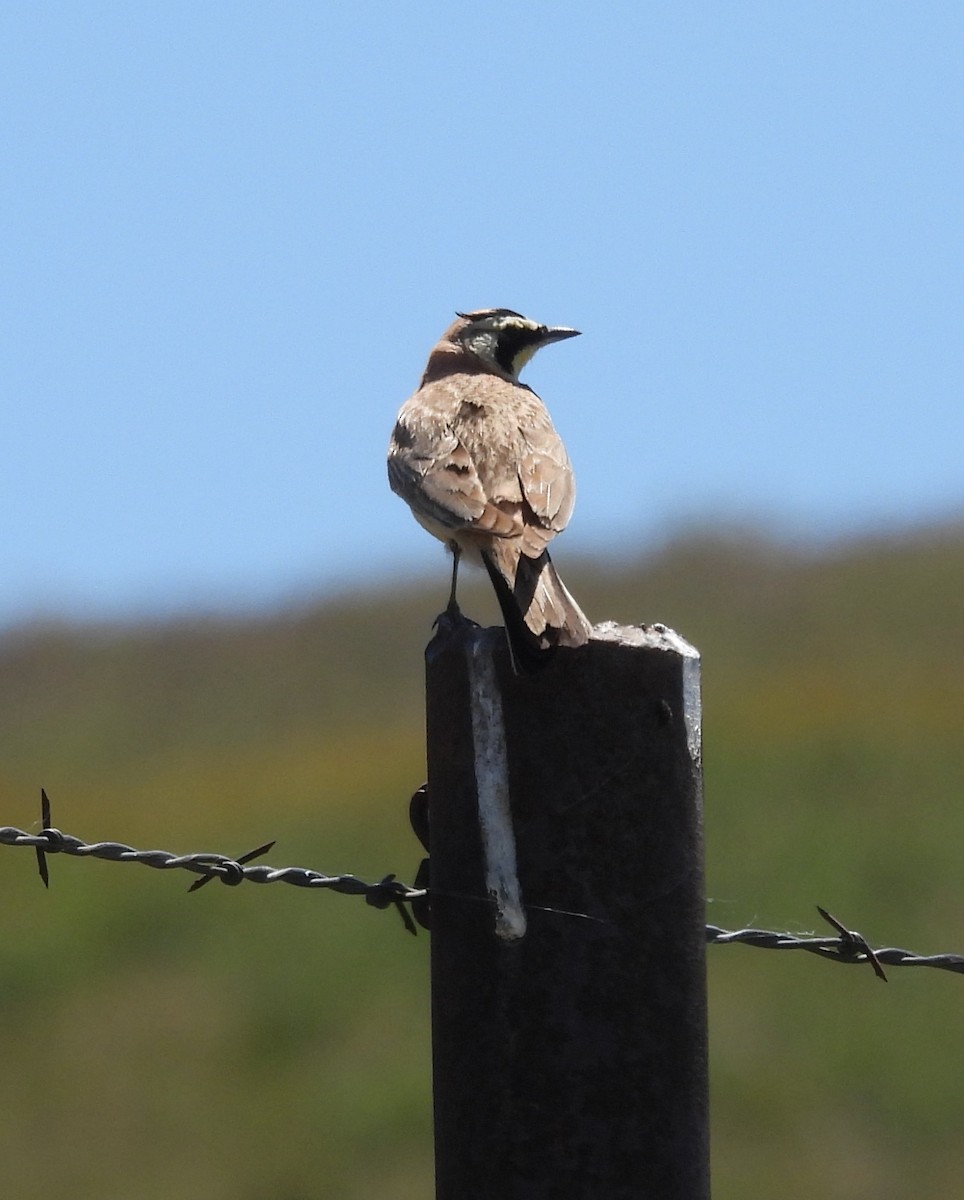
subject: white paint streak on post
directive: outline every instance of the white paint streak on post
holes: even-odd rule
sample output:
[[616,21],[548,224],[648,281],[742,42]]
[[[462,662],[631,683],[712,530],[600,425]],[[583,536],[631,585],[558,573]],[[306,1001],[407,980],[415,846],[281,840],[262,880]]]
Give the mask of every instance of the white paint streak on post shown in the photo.
[[695,767],[699,769],[701,765],[702,713],[701,690],[701,660],[698,652],[689,646],[691,653],[686,655],[683,660],[684,719],[686,723],[688,748]]
[[485,863],[486,888],[496,905],[496,934],[504,940],[514,940],[525,936],[527,925],[517,871],[515,838],[511,813],[508,763],[501,698],[493,660],[494,643],[491,634],[481,632],[470,641],[468,657],[471,715],[478,808]]

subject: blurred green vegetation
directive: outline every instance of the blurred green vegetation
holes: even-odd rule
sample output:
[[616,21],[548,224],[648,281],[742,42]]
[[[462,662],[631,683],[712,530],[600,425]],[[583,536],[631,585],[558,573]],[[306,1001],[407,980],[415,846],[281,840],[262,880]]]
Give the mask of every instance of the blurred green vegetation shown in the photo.
[[[432,1196],[427,938],[406,936],[397,917],[348,897],[283,888],[210,888],[189,897],[187,875],[53,857],[51,892],[43,893],[30,852],[3,850],[0,874],[0,1162],[0,1188],[19,1200],[160,1200],[194,1194],[222,1200]],[[963,527],[955,526],[806,553],[747,535],[684,537],[639,562],[559,562],[593,619],[667,622],[700,647],[704,657],[706,816],[709,919],[725,927],[816,928],[819,902],[873,941],[928,952],[964,950]],[[411,879],[421,852],[407,826],[407,798],[424,777],[421,653],[448,582],[441,556],[437,580],[253,619],[211,619],[120,627],[37,626],[10,630],[0,639],[0,822],[35,827],[42,783],[52,797],[54,824],[89,840],[114,839],[173,850],[240,852],[275,837],[270,863]],[[885,987],[868,971],[796,955],[709,948],[714,1184],[716,1200],[888,1200],[959,1195],[964,1155],[964,979],[940,973],[896,969]],[[489,594],[479,581],[464,590],[463,607],[481,620],[496,619]]]

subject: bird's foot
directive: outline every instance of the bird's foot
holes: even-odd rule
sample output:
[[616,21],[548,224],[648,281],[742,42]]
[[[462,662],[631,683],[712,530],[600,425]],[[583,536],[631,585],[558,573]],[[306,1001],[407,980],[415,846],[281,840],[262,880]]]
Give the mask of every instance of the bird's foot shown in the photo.
[[449,605],[435,618],[432,628],[442,632],[452,631],[459,626],[467,626],[478,628],[478,623],[465,616],[455,601],[450,599]]

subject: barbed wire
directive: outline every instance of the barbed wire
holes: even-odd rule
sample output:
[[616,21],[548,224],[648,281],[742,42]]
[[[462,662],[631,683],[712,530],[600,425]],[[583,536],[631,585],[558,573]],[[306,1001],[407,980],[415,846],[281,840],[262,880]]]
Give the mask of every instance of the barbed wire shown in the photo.
[[0,827],[0,845],[33,847],[36,852],[40,876],[45,886],[49,886],[48,854],[62,853],[72,856],[118,862],[134,862],[160,870],[182,869],[201,876],[188,888],[192,893],[215,878],[230,887],[243,883],[286,883],[297,887],[335,891],[343,894],[364,896],[367,903],[377,908],[395,906],[408,930],[414,934],[416,930],[411,914],[404,906],[425,898],[426,888],[408,886],[390,874],[376,882],[369,883],[351,874],[328,875],[308,868],[294,867],[274,868],[264,865],[246,865],[275,846],[273,841],[237,857],[207,852],[178,855],[162,850],[139,850],[124,843],[109,841],[89,843],[51,826],[50,801],[42,790],[42,831],[33,834],[15,827]]
[[[894,947],[872,949],[860,934],[847,930],[836,937],[801,935],[750,928],[732,931],[725,930],[713,925],[706,925],[706,943],[717,945],[742,944],[764,949],[789,950],[800,950],[815,954],[826,960],[851,964],[870,964],[879,978],[886,981],[883,966],[927,967],[964,974],[964,955],[947,953],[927,956],[918,955],[910,951]],[[819,911],[839,929],[840,925],[818,906]]]
[[[12,826],[0,826],[0,845],[34,848],[37,856],[38,870],[45,886],[49,886],[48,854],[59,854],[117,862],[134,862],[160,870],[181,869],[199,876],[188,889],[192,893],[216,878],[229,887],[243,883],[285,883],[297,887],[363,896],[368,904],[378,909],[395,908],[409,933],[417,933],[416,921],[429,928],[428,911],[432,893],[427,884],[427,858],[422,863],[413,886],[405,884],[392,873],[375,882],[367,882],[352,874],[328,875],[310,868],[292,866],[276,868],[262,864],[250,865],[252,860],[268,852],[276,844],[272,841],[237,857],[214,852],[198,852],[180,855],[162,850],[140,850],[115,840],[90,843],[50,826],[50,802],[42,791],[42,830],[34,834]],[[706,925],[706,943],[714,945],[740,944],[769,950],[801,950],[838,963],[870,965],[879,979],[887,981],[883,967],[926,967],[964,974],[964,955],[948,953],[925,956],[896,947],[872,948],[861,934],[849,929],[819,905],[816,910],[837,932],[837,936],[819,936],[750,928],[729,931],[715,925]],[[545,909],[558,915],[594,919],[587,914]],[[485,897],[465,896],[456,898],[486,903]]]

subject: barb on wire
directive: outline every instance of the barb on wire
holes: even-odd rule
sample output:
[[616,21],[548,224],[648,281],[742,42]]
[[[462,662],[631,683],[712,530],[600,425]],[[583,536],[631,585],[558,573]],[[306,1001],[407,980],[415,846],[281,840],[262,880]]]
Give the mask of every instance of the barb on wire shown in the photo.
[[838,931],[841,940],[840,955],[849,956],[860,962],[862,958],[870,963],[878,979],[887,983],[887,977],[874,950],[870,947],[865,938],[855,931],[849,930],[831,914],[818,904],[817,909],[822,918]]
[[[228,885],[235,886],[243,881],[244,875],[240,868],[245,864],[269,852],[275,844],[274,839],[241,856],[229,864],[222,860],[221,864],[225,869],[225,874],[221,876],[222,882]],[[214,871],[210,871],[193,883],[188,889],[189,893],[197,891],[218,876]],[[221,856],[216,856],[218,860]],[[233,870],[236,866],[238,870]]]
[[[36,852],[39,873],[45,888],[49,888],[49,872],[44,849],[38,844]],[[42,826],[45,833],[50,829],[51,821],[51,812],[50,803],[46,791],[42,787],[41,792]]]
[[[430,928],[429,910],[432,894],[429,884],[428,858],[421,863],[414,887],[403,883],[392,873],[372,884],[350,874],[328,875],[308,868],[294,867],[274,868],[264,865],[249,865],[251,861],[272,849],[273,841],[236,858],[216,853],[175,854],[160,850],[139,850],[120,842],[86,843],[51,826],[50,801],[42,790],[42,830],[34,835],[14,827],[0,827],[0,845],[34,847],[42,880],[49,887],[47,855],[55,853],[120,862],[137,862],[156,869],[184,869],[199,876],[189,890],[194,892],[215,878],[231,887],[243,883],[286,883],[294,886],[364,896],[367,904],[380,909],[395,907],[409,933],[416,934],[415,919]],[[870,965],[879,979],[887,981],[883,967],[929,967],[964,975],[964,955],[946,954],[923,956],[895,947],[873,949],[864,937],[818,906],[819,913],[836,931],[836,936],[799,935],[753,928],[726,930],[714,925],[706,925],[706,942],[715,945],[742,944],[763,949],[802,950],[833,962]],[[533,912],[541,911],[563,917],[598,920],[588,914],[552,908],[532,907]],[[489,897],[440,893],[450,899],[492,903]]]

